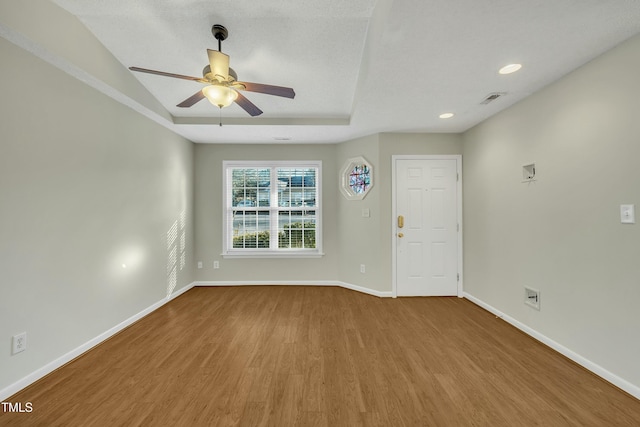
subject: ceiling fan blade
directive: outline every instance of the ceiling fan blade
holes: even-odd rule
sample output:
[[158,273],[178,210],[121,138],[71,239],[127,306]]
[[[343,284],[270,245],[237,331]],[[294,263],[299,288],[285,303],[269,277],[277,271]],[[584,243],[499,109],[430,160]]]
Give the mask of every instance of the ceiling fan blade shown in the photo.
[[227,81],[229,76],[229,56],[219,51],[207,49],[209,60],[211,72],[213,76],[218,78],[224,81]]
[[129,67],[130,70],[133,71],[146,73],[181,79],[196,81],[201,82],[207,82],[201,78],[171,73],[142,68],[136,67]]
[[237,82],[241,85],[244,86],[244,90],[260,93],[289,98],[293,99],[295,97],[295,93],[292,88],[277,86],[262,84],[258,83],[242,82]]
[[205,97],[204,93],[200,90],[190,97],[186,99],[182,102],[179,104],[177,104],[177,107],[187,108],[192,106],[201,100],[205,98]]
[[263,113],[259,108],[240,93],[238,91],[238,95],[235,101],[236,105],[237,104],[252,116],[257,116]]

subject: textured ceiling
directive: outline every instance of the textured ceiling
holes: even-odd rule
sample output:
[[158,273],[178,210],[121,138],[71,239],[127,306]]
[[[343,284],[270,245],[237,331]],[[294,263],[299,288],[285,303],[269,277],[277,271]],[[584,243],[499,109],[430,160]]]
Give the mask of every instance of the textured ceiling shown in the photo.
[[[57,0],[53,1],[77,17],[125,67],[135,66],[200,77],[207,60],[206,48],[218,49],[210,30],[213,23],[227,26],[230,36],[221,46],[241,80],[293,87],[297,93],[294,100],[246,92],[246,96],[265,112],[253,119],[235,104],[221,111],[204,100],[188,110],[174,106],[203,87],[199,83],[145,74],[134,75],[174,118],[174,130],[196,142],[273,142],[288,138],[288,142],[336,142],[378,132],[462,132],[556,80],[640,31],[640,0],[404,0],[291,0],[269,1],[230,0],[214,1],[192,0]],[[523,70],[503,77],[496,72],[501,66],[514,62],[523,63]],[[505,96],[486,106],[479,103],[491,92],[506,92]],[[455,112],[453,119],[438,119],[441,112]],[[217,125],[220,112],[224,126]]]

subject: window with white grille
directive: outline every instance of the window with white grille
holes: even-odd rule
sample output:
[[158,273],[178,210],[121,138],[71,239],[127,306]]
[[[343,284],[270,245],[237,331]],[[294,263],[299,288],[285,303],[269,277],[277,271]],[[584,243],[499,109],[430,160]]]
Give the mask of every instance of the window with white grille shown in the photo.
[[224,255],[244,257],[273,257],[322,256],[321,243],[321,161],[240,162],[224,161]]

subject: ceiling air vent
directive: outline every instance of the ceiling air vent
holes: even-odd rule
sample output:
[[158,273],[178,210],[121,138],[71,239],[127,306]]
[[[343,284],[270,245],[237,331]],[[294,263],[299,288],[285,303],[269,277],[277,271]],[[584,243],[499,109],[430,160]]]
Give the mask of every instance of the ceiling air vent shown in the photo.
[[488,104],[497,99],[507,94],[505,93],[507,92],[493,92],[495,93],[490,93],[484,100],[479,103],[483,105],[484,105]]

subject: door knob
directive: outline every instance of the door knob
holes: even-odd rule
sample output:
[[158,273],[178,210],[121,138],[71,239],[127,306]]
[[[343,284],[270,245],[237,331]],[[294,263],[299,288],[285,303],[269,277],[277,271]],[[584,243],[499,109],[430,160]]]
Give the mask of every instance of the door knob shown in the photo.
[[403,233],[399,233],[396,235],[400,238],[404,237],[404,234]]

